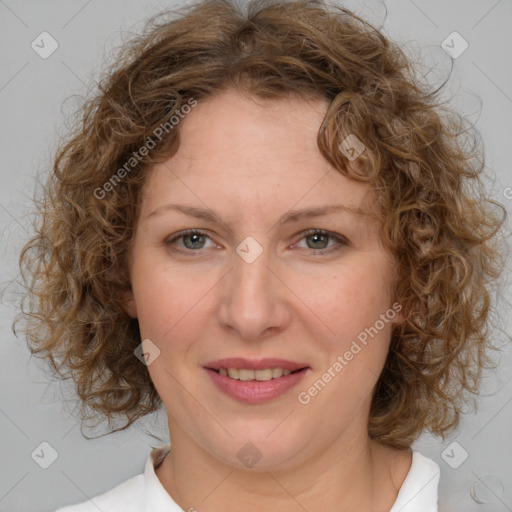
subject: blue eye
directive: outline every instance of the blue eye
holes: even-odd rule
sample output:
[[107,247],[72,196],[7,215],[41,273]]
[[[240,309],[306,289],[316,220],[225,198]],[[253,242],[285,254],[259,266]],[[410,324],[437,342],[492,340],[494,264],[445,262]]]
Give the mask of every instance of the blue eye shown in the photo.
[[175,247],[177,251],[186,252],[192,252],[200,250],[206,248],[205,243],[207,239],[211,240],[207,233],[200,230],[187,230],[166,241],[166,245],[174,246],[176,241],[181,240],[183,245]]
[[[197,233],[193,234],[186,235],[181,237],[186,248],[189,249],[200,249],[204,247],[206,236],[202,234]],[[197,246],[200,245],[201,247]]]
[[[324,230],[314,229],[304,232],[301,240],[305,240],[308,249],[313,249],[313,253],[323,255],[338,250],[343,246],[349,245],[348,244],[347,240],[340,236]],[[329,240],[334,240],[334,244],[329,247]]]
[[[194,229],[190,229],[179,233],[165,242],[165,245],[178,252],[191,254],[195,252],[198,253],[204,249],[217,247],[205,231]],[[312,229],[303,233],[299,241],[306,240],[306,249],[312,249],[312,254],[321,255],[333,252],[344,246],[348,245],[348,241],[343,237],[324,230]],[[334,241],[334,244],[329,245],[329,241]],[[211,245],[206,245],[209,240]]]

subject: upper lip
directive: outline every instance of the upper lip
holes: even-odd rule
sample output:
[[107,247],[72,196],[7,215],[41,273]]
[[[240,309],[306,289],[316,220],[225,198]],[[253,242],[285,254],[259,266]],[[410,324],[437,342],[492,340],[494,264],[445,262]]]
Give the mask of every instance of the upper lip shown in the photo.
[[309,367],[308,364],[275,358],[268,358],[256,360],[255,359],[235,358],[226,358],[206,363],[203,367],[218,370],[221,368],[230,369],[230,368],[237,369],[242,369],[259,370],[271,368],[280,368],[294,371]]

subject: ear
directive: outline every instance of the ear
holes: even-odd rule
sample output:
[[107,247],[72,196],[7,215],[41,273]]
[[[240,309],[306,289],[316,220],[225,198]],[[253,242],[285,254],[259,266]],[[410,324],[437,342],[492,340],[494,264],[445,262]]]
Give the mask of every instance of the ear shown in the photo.
[[394,311],[395,315],[392,321],[393,324],[402,324],[405,318],[405,312],[402,305],[397,301],[395,301],[392,306],[391,309]]
[[122,307],[126,314],[130,317],[134,319],[138,318],[137,311],[136,303],[132,289],[122,294]]

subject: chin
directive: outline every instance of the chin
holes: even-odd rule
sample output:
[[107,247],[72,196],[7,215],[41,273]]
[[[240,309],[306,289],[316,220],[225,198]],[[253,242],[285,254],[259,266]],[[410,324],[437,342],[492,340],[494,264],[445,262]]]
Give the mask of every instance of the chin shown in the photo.
[[272,434],[268,437],[268,431],[259,435],[252,435],[236,436],[221,447],[217,445],[213,450],[209,450],[214,457],[238,469],[253,471],[265,471],[286,469],[298,463],[304,456],[304,445],[297,440],[296,442],[288,437],[286,439],[277,435],[273,439]]

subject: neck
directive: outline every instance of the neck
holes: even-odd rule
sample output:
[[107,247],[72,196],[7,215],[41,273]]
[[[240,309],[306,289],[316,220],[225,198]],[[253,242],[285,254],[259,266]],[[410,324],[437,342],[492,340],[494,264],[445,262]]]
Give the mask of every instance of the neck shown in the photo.
[[[354,436],[352,432],[344,432],[325,452],[285,469],[273,469],[261,470],[236,468],[220,461],[194,443],[175,423],[171,431],[172,447],[170,453],[156,471],[158,477],[164,487],[178,505],[185,511],[215,512],[221,509],[227,512],[271,510],[275,512],[289,512],[293,510],[325,510],[369,512],[386,511],[393,506],[400,488],[411,466],[412,454],[410,450],[395,450],[363,436]],[[353,432],[362,432],[358,424]]]

